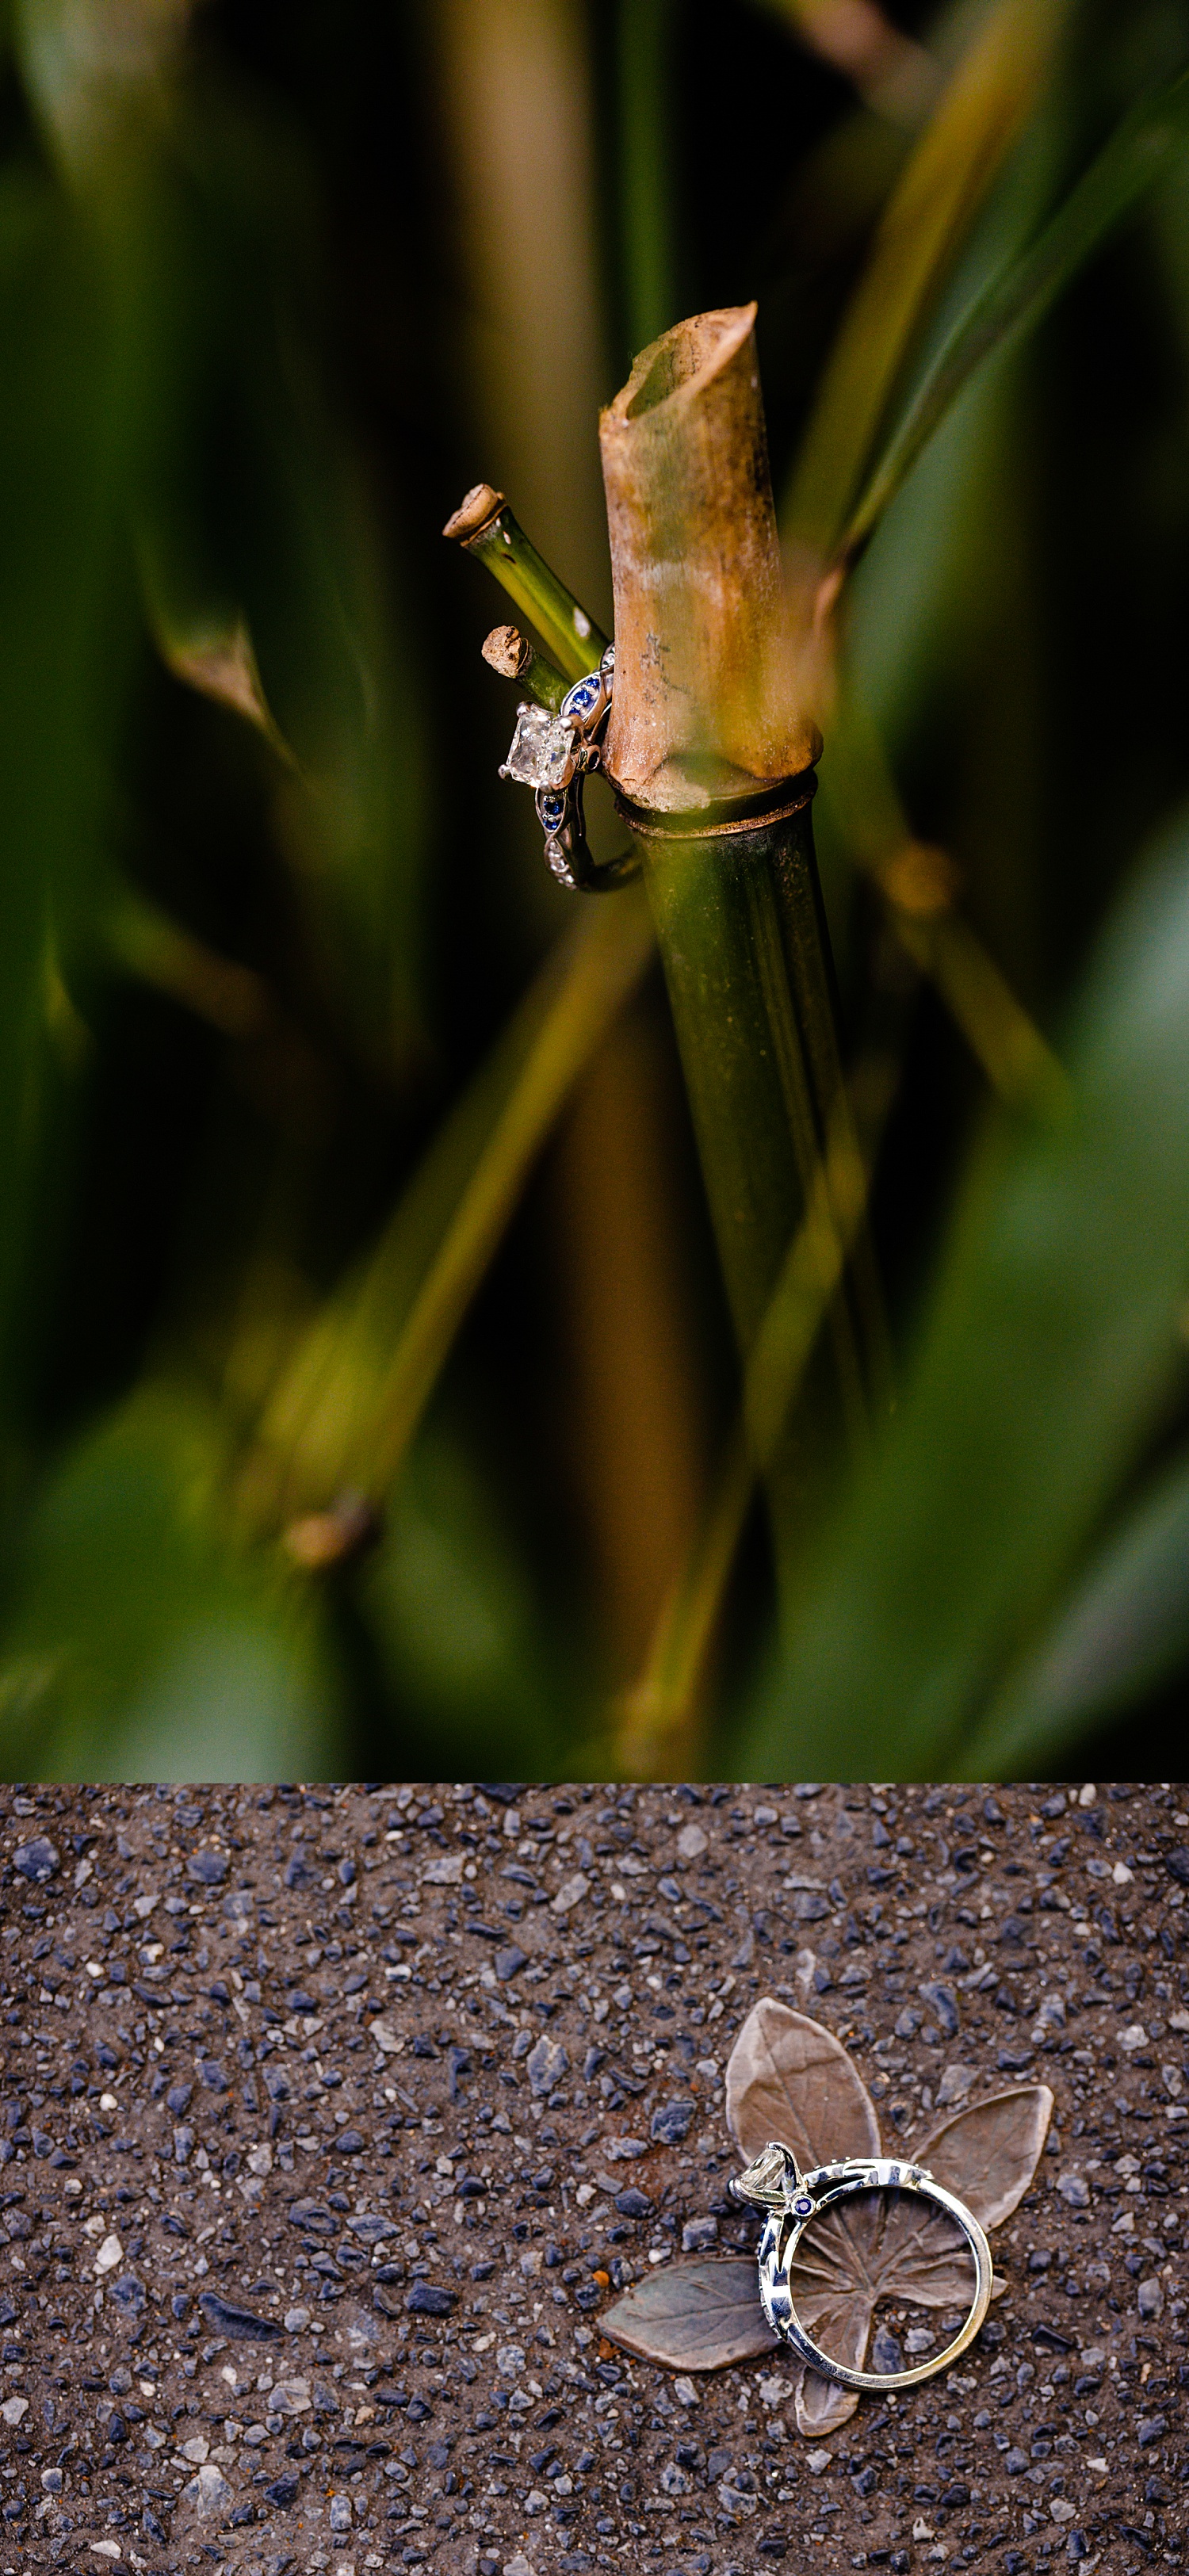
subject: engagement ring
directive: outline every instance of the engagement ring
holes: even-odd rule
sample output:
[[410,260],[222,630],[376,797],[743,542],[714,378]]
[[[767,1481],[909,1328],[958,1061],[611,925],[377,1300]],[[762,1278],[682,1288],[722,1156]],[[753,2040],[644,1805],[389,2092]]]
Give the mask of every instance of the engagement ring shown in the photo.
[[[992,2289],[992,2259],[984,2229],[965,2205],[918,2165],[892,2158],[855,2158],[801,2172],[790,2149],[772,2141],[730,2186],[733,2197],[766,2211],[765,2223],[758,2250],[759,2294],[769,2324],[814,2370],[850,2390],[883,2394],[915,2385],[953,2363],[972,2342],[986,2316]],[[975,2286],[971,2307],[959,2334],[936,2355],[901,2372],[875,2373],[850,2368],[822,2351],[796,2316],[790,2279],[801,2235],[824,2210],[861,2192],[909,2192],[945,2210],[965,2236],[973,2261]]]
[[499,774],[534,788],[537,813],[545,834],[545,858],[558,881],[569,890],[592,892],[614,889],[639,870],[634,854],[601,865],[594,860],[586,840],[582,798],[585,775],[600,764],[600,739],[611,705],[614,669],[614,646],[607,647],[598,669],[579,679],[568,691],[558,711],[527,701],[519,705],[513,741]]

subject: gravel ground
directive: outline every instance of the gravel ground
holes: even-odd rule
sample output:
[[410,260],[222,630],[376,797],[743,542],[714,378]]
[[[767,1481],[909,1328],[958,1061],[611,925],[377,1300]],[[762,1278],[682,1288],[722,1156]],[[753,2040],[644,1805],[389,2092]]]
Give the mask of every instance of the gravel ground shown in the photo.
[[[0,1802],[0,2427],[2,2576],[103,2565],[263,2576],[425,2567],[438,2576],[554,2576],[615,2563],[676,2576],[729,2576],[782,2560],[813,2569],[966,2567],[1137,2570],[1181,2560],[1189,2513],[1185,2146],[1189,2097],[1189,1794],[1179,1789],[537,1789],[401,1788],[6,1789]],[[599,2312],[653,2261],[753,2241],[751,2221],[730,2211],[722,2077],[735,2031],[765,1991],[812,2012],[848,2043],[894,2140],[920,2135],[932,2104],[1043,2075],[1058,2105],[1035,2186],[993,2245],[1008,2290],[963,2366],[896,2401],[871,2400],[819,2450],[797,2436],[783,2355],[692,2382],[625,2358],[600,2338]]]

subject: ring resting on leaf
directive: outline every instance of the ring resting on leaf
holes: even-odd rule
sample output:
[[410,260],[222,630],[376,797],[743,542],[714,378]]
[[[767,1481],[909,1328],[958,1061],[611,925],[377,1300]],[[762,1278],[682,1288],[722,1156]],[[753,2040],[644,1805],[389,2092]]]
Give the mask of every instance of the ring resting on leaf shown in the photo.
[[[900,2159],[863,2157],[822,2165],[802,2174],[790,2148],[772,2141],[730,2186],[733,2197],[763,2209],[767,2215],[758,2250],[760,2300],[770,2327],[816,2371],[852,2391],[884,2394],[916,2385],[952,2363],[970,2345],[985,2319],[991,2296],[993,2272],[990,2248],[982,2226],[959,2198],[942,2187],[925,2168]],[[792,2269],[802,2232],[827,2208],[858,2193],[899,2190],[931,2201],[947,2213],[964,2234],[973,2260],[975,2283],[973,2300],[961,2331],[942,2351],[909,2369],[888,2374],[853,2369],[822,2352],[796,2316],[791,2283]]]

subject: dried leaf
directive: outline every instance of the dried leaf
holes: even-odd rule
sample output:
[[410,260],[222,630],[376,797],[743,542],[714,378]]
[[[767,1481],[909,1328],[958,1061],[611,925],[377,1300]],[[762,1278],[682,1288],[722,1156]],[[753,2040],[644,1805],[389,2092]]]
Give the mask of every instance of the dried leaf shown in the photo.
[[797,2313],[816,2335],[815,2317],[847,2298],[866,2311],[869,2323],[878,2300],[906,2300],[926,2308],[968,2304],[973,2294],[973,2264],[960,2229],[937,2206],[902,2196],[871,2195],[825,2212],[802,2236],[792,2276]]
[[[878,2304],[900,2300],[924,2307],[966,2306],[973,2292],[973,2268],[960,2229],[940,2209],[902,2196],[873,2195],[827,2211],[802,2236],[792,2276],[796,2313],[824,2350],[855,2367],[864,2367]],[[856,2399],[808,2369],[797,2387],[797,2421],[802,2433],[820,2434],[846,2421]]]
[[182,635],[158,631],[159,649],[170,670],[184,683],[252,723],[288,759],[292,759],[265,700],[251,638],[243,618],[237,616],[224,631]]
[[[973,2291],[973,2263],[961,2229],[943,2210],[906,2194],[871,2194],[828,2209],[801,2237],[792,2278],[796,2312],[824,2351],[856,2368],[865,2366],[878,2309],[889,2304],[965,2311]],[[789,2145],[803,2166],[881,2151],[877,2118],[863,2081],[844,2048],[823,2026],[766,1996],[752,2010],[731,2053],[726,2082],[728,2119],[735,2139],[749,2160],[772,2138]],[[674,2369],[714,2369],[770,2350],[773,2342],[760,2308],[753,2261],[747,2256],[681,2264],[655,2272],[618,2302],[602,2320],[603,2332],[631,2352]],[[989,2228],[1010,2215],[1032,2180],[1054,2103],[1047,2086],[1015,2087],[940,2122],[913,2154]],[[857,2398],[806,2367],[794,2382],[796,2421],[803,2436],[819,2438],[843,2425],[854,2412]]]
[[600,2318],[601,2334],[631,2353],[674,2370],[714,2370],[770,2351],[778,2339],[767,2325],[758,2297],[756,2264],[752,2257],[718,2257],[657,2267]]
[[1016,2208],[1033,2181],[1054,2105],[1054,2095],[1045,2084],[1017,2086],[964,2110],[931,2131],[912,2151],[938,2182],[962,2199],[986,2230],[1001,2224]]
[[733,2135],[747,2159],[754,2158],[769,2140],[776,2139],[789,2146],[803,2168],[828,2160],[880,2154],[880,2140],[876,2113],[859,2072],[841,2044],[823,2026],[766,1996],[757,2003],[742,2027],[728,2063],[726,2079],[727,2118]]
[[796,2420],[799,2432],[810,2438],[819,2438],[838,2429],[854,2414],[859,2402],[857,2393],[843,2388],[805,2366],[797,2377],[794,2391]]

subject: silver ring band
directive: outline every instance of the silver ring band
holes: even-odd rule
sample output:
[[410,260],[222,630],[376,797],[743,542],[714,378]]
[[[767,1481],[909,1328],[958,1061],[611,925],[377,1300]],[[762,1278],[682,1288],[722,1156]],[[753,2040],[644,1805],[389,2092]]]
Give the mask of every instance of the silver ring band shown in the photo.
[[[734,2196],[765,2208],[766,2220],[758,2251],[760,2299],[769,2324],[814,2370],[845,2388],[862,2393],[885,2393],[914,2386],[950,2365],[969,2347],[987,2315],[993,2280],[992,2257],[985,2232],[970,2210],[920,2166],[891,2158],[860,2158],[824,2165],[802,2174],[790,2150],[773,2142],[731,2187]],[[974,2298],[960,2333],[938,2354],[902,2372],[878,2373],[853,2369],[823,2352],[796,2316],[790,2278],[802,2232],[827,2208],[858,2193],[890,2190],[912,2193],[943,2209],[961,2229],[972,2254],[975,2276]]]

